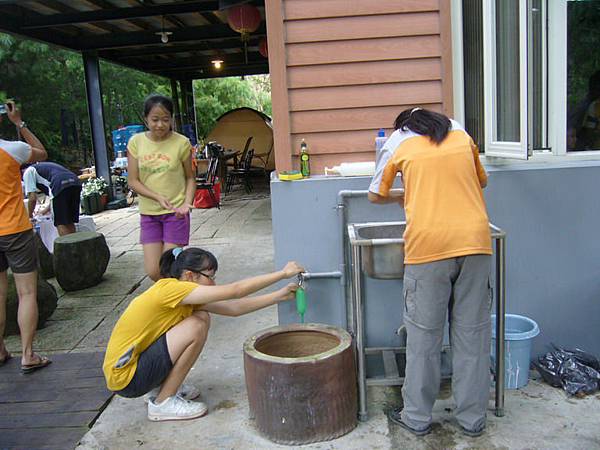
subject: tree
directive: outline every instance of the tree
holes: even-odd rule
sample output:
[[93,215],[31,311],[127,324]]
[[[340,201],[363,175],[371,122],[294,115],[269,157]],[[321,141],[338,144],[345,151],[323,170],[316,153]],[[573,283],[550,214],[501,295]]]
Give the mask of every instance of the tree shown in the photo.
[[201,137],[206,137],[214,126],[218,117],[229,110],[241,107],[250,107],[271,116],[270,80],[268,75],[257,75],[259,76],[236,77],[195,80],[194,87],[195,106],[198,125],[198,132]]
[[[79,53],[55,48],[50,46],[0,33],[0,102],[10,98],[15,99],[24,112],[24,116],[48,150],[50,159],[75,169],[91,162],[91,137],[82,57]],[[110,132],[122,125],[143,123],[142,111],[144,98],[152,92],[171,96],[169,79],[144,73],[101,60],[100,69],[108,150],[112,155],[112,141]],[[230,109],[247,106],[271,115],[270,84],[268,75],[239,78],[226,78],[194,81],[194,88],[199,134],[205,137],[219,116]],[[13,139],[16,134],[14,127],[7,121],[0,123],[0,136]]]

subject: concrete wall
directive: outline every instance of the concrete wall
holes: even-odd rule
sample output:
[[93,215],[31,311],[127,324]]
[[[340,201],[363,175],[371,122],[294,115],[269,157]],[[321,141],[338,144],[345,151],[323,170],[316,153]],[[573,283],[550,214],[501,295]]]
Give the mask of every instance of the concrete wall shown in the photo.
[[[490,220],[507,232],[507,312],[525,315],[535,320],[540,325],[541,333],[534,341],[533,354],[544,352],[550,342],[568,346],[576,346],[600,354],[600,164],[535,165],[530,163],[487,167],[490,177],[488,187],[485,191]],[[294,182],[271,182],[273,225],[276,264],[281,265],[291,258],[300,261],[311,273],[340,270],[341,231],[336,208],[338,191],[345,189],[357,190],[368,189],[370,177],[340,178],[318,177]],[[364,290],[366,302],[367,346],[396,345],[400,342],[394,332],[402,322],[401,282],[374,280],[365,277]],[[339,280],[308,280],[306,321],[345,326],[345,301]],[[396,205],[373,206],[365,199],[350,199],[348,203],[349,222],[403,220],[403,212]],[[298,321],[293,301],[279,306],[279,319],[282,324]]]

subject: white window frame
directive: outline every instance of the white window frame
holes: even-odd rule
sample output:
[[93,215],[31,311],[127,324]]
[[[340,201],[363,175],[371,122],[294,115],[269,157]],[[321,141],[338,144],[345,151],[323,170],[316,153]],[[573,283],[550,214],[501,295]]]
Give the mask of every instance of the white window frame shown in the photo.
[[[578,159],[589,160],[600,160],[600,151],[567,151],[567,37],[567,0],[548,0],[545,5],[548,22],[548,58],[545,62],[548,84],[547,95],[544,99],[547,111],[543,126],[547,127],[548,135],[547,145],[551,150],[541,151],[534,150],[528,159],[532,161],[549,161],[561,159],[570,160]],[[486,116],[485,132],[486,156],[525,160],[527,156],[527,135],[530,125],[521,118],[521,143],[496,143],[491,139],[494,119],[490,119],[491,113],[495,111],[489,80],[493,80],[495,64],[495,41],[487,36],[495,27],[495,21],[490,10],[493,5],[493,0],[482,0],[484,8],[484,38],[488,43],[485,47],[488,51],[484,53],[485,69],[484,105]],[[455,97],[454,113],[457,120],[464,124],[464,70],[462,24],[462,0],[451,0],[453,61],[453,81]],[[520,30],[525,30],[527,25],[527,0],[520,0]],[[521,51],[521,83],[527,87],[527,55]],[[521,111],[528,111],[527,95],[523,95],[525,91],[521,90]],[[527,33],[520,33],[521,48],[528,49]]]
[[497,98],[496,91],[497,84],[496,73],[496,13],[494,0],[483,0],[483,7],[484,64],[484,99],[485,121],[485,156],[524,159],[528,159],[528,104],[527,61],[528,55],[527,26],[527,0],[519,0],[519,74],[520,96],[519,100],[520,114],[520,134],[518,142],[499,141],[497,137],[498,123],[496,103]]

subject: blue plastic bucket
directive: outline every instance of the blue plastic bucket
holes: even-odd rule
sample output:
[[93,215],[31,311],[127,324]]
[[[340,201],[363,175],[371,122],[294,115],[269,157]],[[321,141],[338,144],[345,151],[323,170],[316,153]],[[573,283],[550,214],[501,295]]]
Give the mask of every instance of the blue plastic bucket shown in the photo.
[[[512,314],[505,314],[505,389],[517,389],[526,386],[528,382],[531,354],[531,349],[532,339],[539,334],[540,330],[536,322],[529,318],[524,316]],[[491,351],[493,364],[495,368],[496,346],[496,316],[492,315],[492,347]]]

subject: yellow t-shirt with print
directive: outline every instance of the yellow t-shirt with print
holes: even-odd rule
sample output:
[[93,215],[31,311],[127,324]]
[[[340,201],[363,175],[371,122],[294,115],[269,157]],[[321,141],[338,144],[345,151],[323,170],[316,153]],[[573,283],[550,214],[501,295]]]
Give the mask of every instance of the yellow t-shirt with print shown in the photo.
[[[167,198],[173,206],[178,207],[182,205],[185,200],[186,180],[183,162],[191,156],[191,145],[188,138],[173,131],[168,138],[159,142],[152,141],[145,133],[138,133],[131,138],[128,144],[128,152],[137,159],[139,176],[140,181],[151,190]],[[162,208],[159,203],[152,199],[139,195],[139,210],[141,214],[152,215],[159,215],[173,212]]]
[[189,295],[198,285],[194,283],[182,281],[172,278],[166,278],[158,281],[149,289],[131,302],[117,322],[112,332],[107,348],[103,365],[103,369],[108,389],[118,391],[127,387],[135,373],[140,354],[156,341],[161,336],[193,313],[193,305],[182,305],[181,301]]

